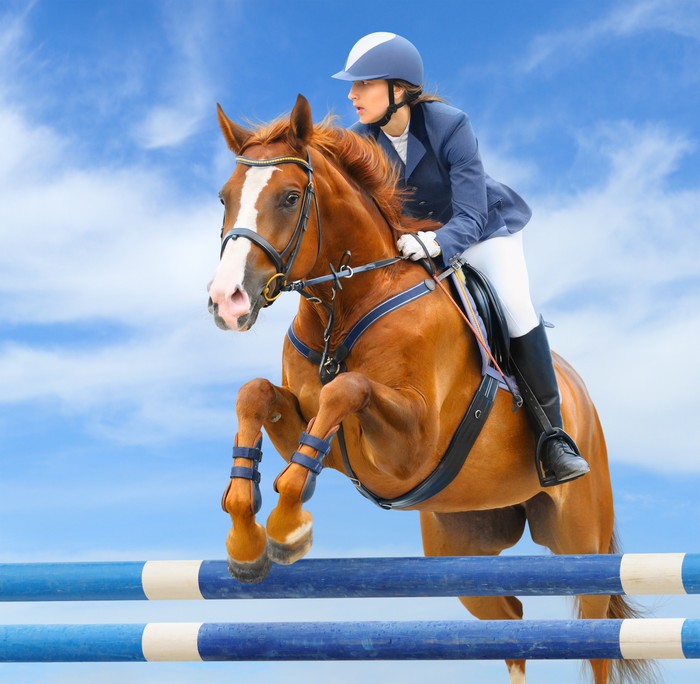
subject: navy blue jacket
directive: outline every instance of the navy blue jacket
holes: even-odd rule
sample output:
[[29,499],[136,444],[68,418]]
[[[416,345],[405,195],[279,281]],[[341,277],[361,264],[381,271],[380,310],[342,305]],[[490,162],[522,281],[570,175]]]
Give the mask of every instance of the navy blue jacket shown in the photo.
[[460,110],[438,101],[418,103],[411,108],[406,163],[404,167],[392,144],[377,125],[357,123],[349,128],[356,133],[374,137],[390,158],[403,172],[399,185],[413,191],[404,204],[404,213],[419,218],[431,218],[443,224],[436,234],[444,263],[474,244],[494,236],[517,232],[525,226],[531,217],[531,210],[524,200],[510,188],[492,179],[484,172],[476,140],[467,115]]

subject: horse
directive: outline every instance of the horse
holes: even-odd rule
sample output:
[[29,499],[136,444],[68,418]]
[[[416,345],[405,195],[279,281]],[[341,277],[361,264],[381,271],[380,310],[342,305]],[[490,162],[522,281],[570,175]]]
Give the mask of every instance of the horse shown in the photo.
[[[289,565],[306,554],[312,543],[312,515],[302,507],[312,493],[322,465],[350,475],[354,483],[381,501],[393,500],[423,483],[438,466],[482,377],[479,351],[445,290],[437,287],[395,309],[367,328],[340,364],[329,363],[354,326],[383,302],[428,280],[422,265],[397,258],[396,239],[402,232],[433,228],[436,224],[402,216],[402,191],[396,189],[396,172],[378,144],[335,125],[331,117],[314,126],[309,102],[300,94],[290,115],[250,129],[237,124],[217,105],[220,129],[238,164],[219,194],[225,209],[220,260],[209,289],[209,309],[220,328],[242,332],[254,326],[261,309],[272,304],[283,289],[298,289],[303,295],[283,348],[282,384],[259,378],[242,385],[235,402],[238,422],[232,476],[221,503],[233,522],[226,543],[231,574],[242,581],[262,581],[272,562]],[[533,540],[557,554],[605,554],[618,552],[605,440],[597,412],[581,378],[563,358],[554,354],[565,428],[590,463],[588,476],[554,487],[543,488],[534,466],[535,436],[523,409],[514,413],[509,392],[497,391],[492,410],[461,469],[444,488],[405,508],[419,510],[424,552],[427,556],[497,555],[520,540],[527,520]],[[277,452],[288,462],[273,484],[280,496],[264,527],[255,519],[260,504],[258,464],[263,427]],[[458,598],[477,619],[523,619],[523,606],[516,597]],[[623,596],[582,596],[577,598],[580,618],[627,618],[636,613]],[[642,682],[645,676],[641,661],[594,661],[590,662],[595,684],[603,684],[618,675]],[[506,661],[511,684],[525,682],[525,661]],[[330,375],[322,379],[317,364],[299,352],[295,339],[330,368]],[[341,425],[343,439],[332,439]]]

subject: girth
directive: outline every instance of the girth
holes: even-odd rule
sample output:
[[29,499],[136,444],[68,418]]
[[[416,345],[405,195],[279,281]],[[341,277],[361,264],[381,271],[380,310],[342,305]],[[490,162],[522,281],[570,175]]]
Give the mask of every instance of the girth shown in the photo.
[[[408,492],[392,499],[385,499],[375,494],[360,482],[350,464],[342,423],[338,431],[338,441],[346,473],[360,493],[378,506],[385,509],[403,509],[412,507],[435,496],[450,484],[461,470],[492,409],[499,384],[498,379],[490,374],[484,374],[471,402],[445,453],[432,473]],[[290,342],[301,355],[319,366],[319,376],[323,384],[330,382],[341,372],[346,372],[345,361],[354,346],[367,329],[382,317],[434,290],[435,286],[433,280],[427,279],[412,288],[389,298],[374,308],[358,321],[331,355],[325,356],[306,345],[294,332],[292,323],[287,332]]]

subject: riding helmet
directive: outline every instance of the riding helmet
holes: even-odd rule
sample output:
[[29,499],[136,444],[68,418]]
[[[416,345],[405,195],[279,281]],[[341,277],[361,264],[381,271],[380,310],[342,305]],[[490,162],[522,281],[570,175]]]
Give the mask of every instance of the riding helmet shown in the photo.
[[402,80],[416,86],[421,86],[423,82],[423,62],[417,49],[410,41],[394,33],[386,32],[376,32],[367,35],[358,40],[352,48],[348,56],[344,70],[334,74],[333,78],[348,81],[357,81],[381,79],[394,80]]

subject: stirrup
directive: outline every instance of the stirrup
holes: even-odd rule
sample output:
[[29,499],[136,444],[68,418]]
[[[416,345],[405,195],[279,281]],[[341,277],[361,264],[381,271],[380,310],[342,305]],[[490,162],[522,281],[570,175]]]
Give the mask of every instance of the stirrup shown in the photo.
[[543,432],[539,437],[535,451],[535,465],[539,480],[542,487],[549,487],[570,482],[586,474],[586,473],[564,480],[558,480],[555,474],[551,469],[545,470],[542,463],[542,457],[546,444],[549,440],[557,438],[562,439],[568,444],[576,455],[582,458],[579,450],[575,442],[563,429],[554,427],[550,433]]

